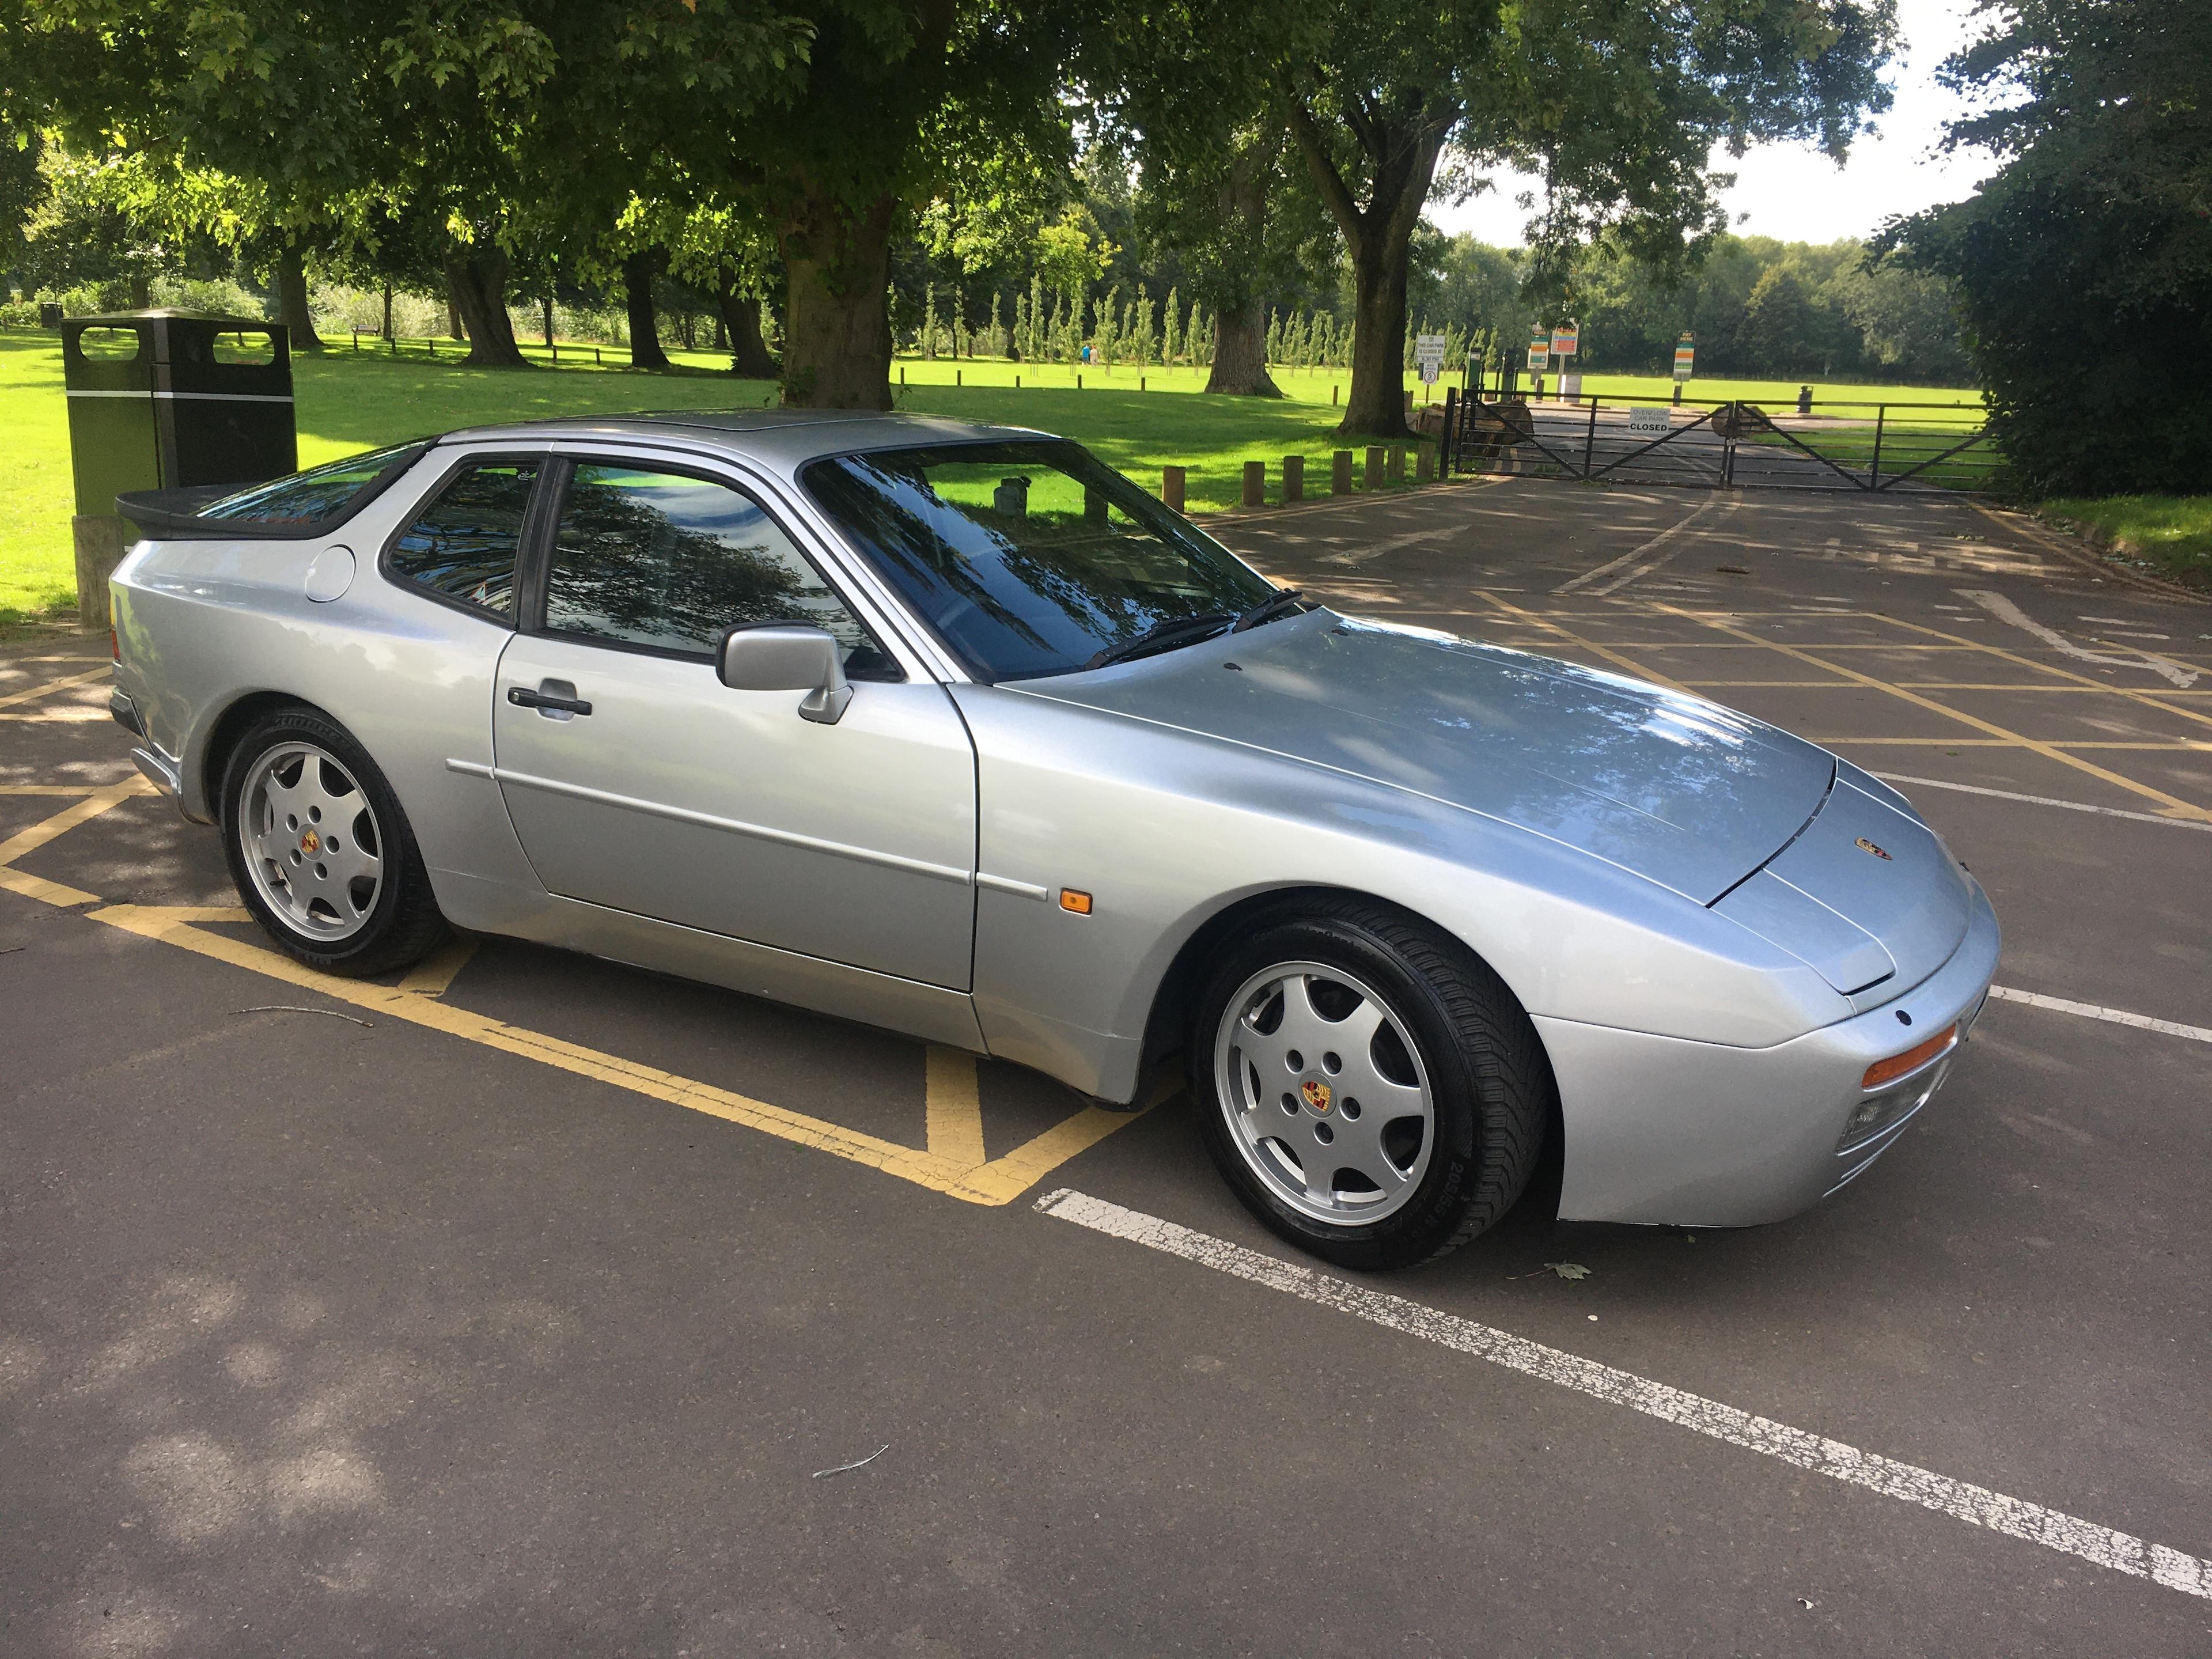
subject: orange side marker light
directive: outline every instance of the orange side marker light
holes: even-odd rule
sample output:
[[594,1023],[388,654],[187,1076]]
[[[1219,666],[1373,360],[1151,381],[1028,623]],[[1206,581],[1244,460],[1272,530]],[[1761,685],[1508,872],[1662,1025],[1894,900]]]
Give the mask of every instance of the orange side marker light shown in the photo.
[[1079,915],[1091,915],[1093,908],[1093,899],[1090,893],[1062,887],[1059,893],[1059,902],[1063,910]]
[[1958,1027],[1955,1021],[1951,1026],[1907,1051],[1869,1065],[1863,1077],[1862,1090],[1873,1090],[1912,1072],[1948,1050],[1956,1040]]

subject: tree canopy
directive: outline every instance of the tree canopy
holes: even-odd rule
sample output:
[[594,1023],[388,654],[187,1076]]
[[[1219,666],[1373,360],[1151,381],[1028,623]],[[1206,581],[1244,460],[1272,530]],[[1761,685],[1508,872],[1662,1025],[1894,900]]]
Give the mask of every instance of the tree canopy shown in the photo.
[[1953,85],[1984,93],[1991,107],[1952,125],[1950,144],[1987,146],[2002,163],[1972,198],[1894,224],[1884,240],[1917,268],[1950,278],[1959,290],[1969,349],[1984,382],[1996,439],[2029,489],[2059,495],[2203,491],[2212,487],[2212,9],[2198,0],[1992,0],[1980,35],[1944,67]]

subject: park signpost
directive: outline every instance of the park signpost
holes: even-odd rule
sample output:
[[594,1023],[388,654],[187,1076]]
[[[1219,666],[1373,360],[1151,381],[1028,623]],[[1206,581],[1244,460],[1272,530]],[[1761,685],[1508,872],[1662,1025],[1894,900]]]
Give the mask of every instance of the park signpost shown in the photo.
[[1446,337],[1437,334],[1421,334],[1415,337],[1415,352],[1419,377],[1425,385],[1433,385],[1439,380],[1446,346]]
[[1685,382],[1692,377],[1695,355],[1694,337],[1687,332],[1681,336],[1674,350],[1673,377],[1678,382]]
[[1578,401],[1581,387],[1581,375],[1571,372],[1572,359],[1578,354],[1578,326],[1572,322],[1553,325],[1550,334],[1549,347],[1551,354],[1560,360],[1560,375],[1557,394],[1561,401]]

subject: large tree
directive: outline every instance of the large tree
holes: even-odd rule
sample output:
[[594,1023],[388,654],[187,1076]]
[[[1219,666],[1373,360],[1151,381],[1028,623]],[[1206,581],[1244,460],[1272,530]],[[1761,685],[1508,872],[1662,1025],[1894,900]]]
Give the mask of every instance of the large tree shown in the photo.
[[1985,385],[1994,433],[2025,488],[2039,493],[2091,495],[2212,490],[2212,9],[2198,0],[2002,0],[1984,7],[1983,33],[1944,66],[1948,81],[1982,94],[1985,112],[1953,125],[1950,143],[1989,147],[2003,163],[1972,198],[1893,225],[1886,238],[1911,263],[1956,283],[1971,354]]
[[1231,9],[1198,0],[1175,0],[1122,15],[1089,46],[1090,68],[1102,87],[1107,125],[1137,173],[1136,220],[1149,240],[1176,249],[1190,296],[1213,311],[1218,322],[1206,392],[1241,395],[1281,396],[1268,371],[1265,348],[1268,300],[1297,284],[1302,270],[1330,264],[1330,252],[1318,245],[1328,227],[1290,135],[1269,53],[1222,50],[1224,38],[1256,37],[1266,28],[1271,9],[1251,0],[1226,0]]
[[1320,0],[1267,25],[1252,46],[1273,55],[1285,112],[1322,197],[1342,230],[1354,277],[1355,329],[1352,385],[1343,423],[1346,432],[1401,433],[1409,245],[1443,164],[1454,161],[1458,187],[1470,188],[1502,167],[1528,167],[1542,174],[1547,195],[1534,234],[1555,255],[1534,269],[1539,289],[1571,273],[1571,248],[1599,235],[1648,260],[1680,264],[1721,228],[1711,151],[1764,138],[1812,137],[1840,157],[1867,112],[1887,105],[1878,71],[1894,44],[1894,0],[1443,0],[1408,7],[1391,0]]
[[894,236],[987,155],[1003,149],[1055,150],[1064,143],[1065,119],[1057,104],[1061,66],[1079,10],[1072,0],[805,0],[794,5],[810,35],[803,64],[795,60],[773,98],[665,137],[665,150],[775,241],[787,283],[782,392],[787,404],[821,407],[888,409],[891,339],[886,299]]

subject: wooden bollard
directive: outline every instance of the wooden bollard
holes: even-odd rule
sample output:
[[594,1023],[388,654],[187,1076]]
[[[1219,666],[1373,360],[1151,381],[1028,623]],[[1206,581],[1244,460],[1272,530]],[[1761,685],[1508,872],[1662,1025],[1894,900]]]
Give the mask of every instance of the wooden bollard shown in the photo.
[[1161,496],[1164,504],[1172,510],[1180,513],[1185,509],[1187,470],[1184,466],[1169,465],[1164,467]]
[[1340,387],[1337,384],[1332,383],[1332,405],[1335,406],[1339,402]]
[[1266,493],[1264,462],[1247,461],[1243,465],[1242,506],[1258,507],[1265,504]]
[[1347,450],[1338,450],[1333,453],[1331,485],[1332,494],[1339,495],[1350,495],[1353,489],[1353,452]]
[[956,368],[956,388],[964,386],[964,371]]
[[1285,504],[1303,501],[1303,482],[1304,456],[1296,454],[1285,456],[1282,460],[1282,498]]
[[1078,390],[1083,389],[1083,375],[1079,372],[1075,378],[1075,386]]
[[1387,479],[1391,485],[1402,484],[1405,481],[1405,448],[1401,446],[1391,445],[1387,451]]
[[1385,482],[1386,461],[1386,450],[1382,447],[1369,447],[1365,452],[1364,486],[1370,490],[1380,489]]
[[1416,450],[1416,481],[1421,483],[1431,482],[1435,476],[1435,452],[1425,445]]
[[1145,392],[1147,389],[1146,377],[1140,375],[1139,385],[1140,392]]

